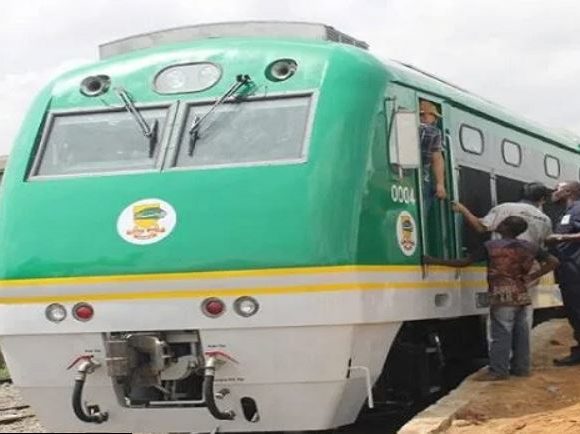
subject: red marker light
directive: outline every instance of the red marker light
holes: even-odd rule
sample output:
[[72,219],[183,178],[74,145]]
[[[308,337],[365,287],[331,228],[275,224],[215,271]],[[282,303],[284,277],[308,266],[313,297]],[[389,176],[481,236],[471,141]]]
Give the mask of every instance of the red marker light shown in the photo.
[[213,318],[220,316],[225,310],[225,306],[224,302],[217,298],[209,298],[204,300],[202,304],[202,312],[206,315]]
[[73,307],[73,314],[74,318],[80,321],[88,321],[93,318],[94,314],[94,310],[92,306],[86,303],[79,303]]

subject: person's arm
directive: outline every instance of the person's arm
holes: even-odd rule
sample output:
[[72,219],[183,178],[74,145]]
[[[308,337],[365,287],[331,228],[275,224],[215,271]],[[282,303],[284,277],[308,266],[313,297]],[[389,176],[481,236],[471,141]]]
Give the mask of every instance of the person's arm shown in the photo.
[[469,254],[466,258],[460,259],[446,259],[433,257],[427,255],[423,256],[423,263],[427,264],[436,265],[441,265],[461,268],[466,267],[474,263],[487,259],[487,251],[482,245],[479,249],[474,252]]
[[529,282],[534,281],[538,279],[542,276],[552,271],[557,267],[558,267],[559,263],[558,259],[554,256],[546,253],[542,256],[537,258],[540,264],[540,268],[537,270],[529,274],[526,279]]
[[489,231],[488,227],[481,223],[480,219],[471,213],[469,209],[459,202],[455,202],[452,207],[454,211],[462,214],[469,225],[475,230],[480,233],[484,233]]
[[431,161],[435,180],[435,196],[439,199],[443,200],[447,197],[447,193],[445,187],[445,165],[443,155],[440,149],[432,153]]
[[564,227],[567,232],[569,229],[569,233],[554,234],[546,239],[546,245],[552,245],[567,242],[580,242],[580,213],[578,209],[574,207],[570,214],[565,215],[559,225]]
[[548,217],[544,225],[544,233],[542,237],[543,239],[544,240],[548,238],[553,235],[552,222],[552,220]]
[[548,245],[552,245],[567,242],[580,242],[580,233],[574,233],[572,234],[554,234],[548,237],[545,242]]

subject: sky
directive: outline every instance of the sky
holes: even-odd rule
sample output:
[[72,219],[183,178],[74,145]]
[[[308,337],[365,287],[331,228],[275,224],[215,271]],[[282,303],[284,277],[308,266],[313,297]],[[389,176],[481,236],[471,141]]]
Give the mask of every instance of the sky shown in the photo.
[[0,26],[0,154],[7,154],[32,99],[49,80],[77,66],[96,61],[98,44],[134,34],[199,23],[248,20],[280,20],[322,22],[369,43],[374,55],[410,63],[499,104],[542,125],[580,134],[580,35],[577,30],[580,19],[580,2],[573,0],[542,1],[535,0],[294,0],[290,2],[260,0],[3,0]]

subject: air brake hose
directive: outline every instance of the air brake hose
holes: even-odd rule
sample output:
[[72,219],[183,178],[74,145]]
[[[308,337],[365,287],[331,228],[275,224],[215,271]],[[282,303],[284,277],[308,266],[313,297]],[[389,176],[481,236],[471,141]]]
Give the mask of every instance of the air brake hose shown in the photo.
[[79,367],[75,378],[75,382],[72,397],[72,402],[73,410],[78,419],[84,422],[100,424],[108,420],[108,416],[107,412],[103,412],[97,411],[91,414],[87,413],[83,407],[82,394],[87,374],[92,373],[97,366],[92,360],[86,360]]
[[204,369],[203,394],[205,398],[206,404],[209,411],[217,420],[232,420],[235,418],[235,414],[232,410],[223,412],[218,409],[215,400],[214,391],[215,367],[216,359],[211,356],[208,360]]

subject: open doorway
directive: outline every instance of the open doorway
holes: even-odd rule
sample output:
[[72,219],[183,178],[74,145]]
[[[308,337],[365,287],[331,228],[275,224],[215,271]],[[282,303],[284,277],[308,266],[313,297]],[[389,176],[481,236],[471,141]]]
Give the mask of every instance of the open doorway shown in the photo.
[[446,123],[443,104],[431,99],[419,98],[418,102],[419,106],[420,120],[419,136],[421,151],[421,186],[423,200],[422,209],[422,218],[425,229],[424,234],[425,252],[430,255],[445,258],[453,258],[455,250],[454,221],[450,205],[453,194],[453,166],[451,160],[451,154],[448,149],[445,131]]

